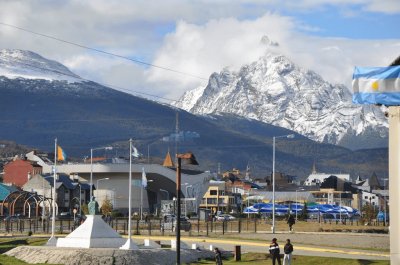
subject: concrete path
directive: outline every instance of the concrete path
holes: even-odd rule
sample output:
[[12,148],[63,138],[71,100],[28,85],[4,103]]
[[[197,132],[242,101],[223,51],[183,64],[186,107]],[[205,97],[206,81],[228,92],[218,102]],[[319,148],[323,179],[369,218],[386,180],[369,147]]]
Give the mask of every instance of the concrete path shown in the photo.
[[[327,247],[303,244],[294,244],[294,255],[320,256],[327,257],[332,257],[353,259],[376,260],[388,260],[390,256],[388,251],[370,250],[355,249],[335,247]],[[196,243],[209,250],[210,245],[229,251],[233,251],[235,245],[240,245],[243,252],[247,252],[268,253],[268,248],[270,240],[264,242],[252,240],[252,241],[243,239],[231,238],[220,236],[219,238],[195,237],[182,237],[181,240],[189,245]],[[153,240],[158,240],[167,243],[175,237],[150,236],[133,236],[134,240],[139,244],[143,244],[143,240],[146,238],[150,238]],[[284,243],[284,238],[279,242],[282,250]],[[323,241],[324,235],[319,235]],[[271,238],[271,235],[267,236]],[[278,235],[275,235],[278,239]]]

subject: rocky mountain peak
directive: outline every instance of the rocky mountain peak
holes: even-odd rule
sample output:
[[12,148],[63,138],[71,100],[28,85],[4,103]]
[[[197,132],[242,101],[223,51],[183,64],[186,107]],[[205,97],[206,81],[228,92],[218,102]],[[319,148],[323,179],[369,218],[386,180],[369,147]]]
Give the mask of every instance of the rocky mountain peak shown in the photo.
[[186,92],[175,105],[195,114],[201,115],[229,113],[293,130],[313,140],[335,144],[339,144],[352,148],[360,148],[362,137],[358,141],[353,137],[366,136],[374,139],[375,143],[368,141],[371,147],[387,146],[388,124],[381,110],[374,106],[364,106],[352,104],[349,89],[343,85],[334,85],[327,82],[318,73],[301,68],[284,56],[269,53],[264,55],[256,61],[244,66],[238,71],[231,71],[224,69],[219,73],[214,73],[210,76],[208,86]]
[[14,49],[0,49],[0,76],[4,76],[8,78],[44,79],[47,80],[64,80],[70,82],[79,82],[80,77],[72,72],[65,66],[55,61],[47,59],[34,52],[30,51]]

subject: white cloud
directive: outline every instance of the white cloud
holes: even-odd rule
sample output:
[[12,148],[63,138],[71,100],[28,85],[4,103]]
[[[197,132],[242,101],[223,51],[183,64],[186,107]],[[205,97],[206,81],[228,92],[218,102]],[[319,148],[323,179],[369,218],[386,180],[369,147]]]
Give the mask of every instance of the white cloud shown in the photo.
[[[296,32],[296,20],[269,13],[257,19],[253,20],[222,19],[211,21],[202,26],[193,25],[182,21],[178,23],[176,32],[170,34],[165,38],[162,46],[157,53],[153,64],[164,65],[190,73],[204,77],[213,72],[218,72],[227,66],[237,70],[241,66],[256,60],[267,51],[267,47],[259,42],[266,34],[270,40],[278,42],[279,47],[273,47],[273,51],[281,53],[287,56],[301,67],[315,71],[328,81],[335,83],[341,83],[350,87],[353,69],[355,65],[373,66],[386,66],[398,56],[398,40],[359,40],[332,38],[314,37]],[[168,96],[174,98],[179,96],[186,90],[194,88],[200,85],[206,86],[206,81],[180,76],[151,68],[148,73],[148,80],[160,88],[164,87]]]
[[[176,31],[166,36],[162,46],[156,54],[153,64],[167,66],[194,75],[206,78],[214,71],[219,71],[225,67],[229,67],[237,69],[244,64],[256,60],[264,53],[266,46],[261,41],[263,36],[267,35],[271,41],[279,43],[287,39],[287,34],[291,32],[294,25],[293,21],[289,18],[270,13],[254,20],[239,20],[231,18],[208,21],[205,25],[199,26],[182,21],[177,24]],[[186,89],[206,84],[207,81],[202,80],[166,72],[157,69],[151,68],[148,73],[149,80],[159,86],[165,86],[169,96],[175,98],[180,96]]]
[[[265,0],[214,1],[208,0],[185,1],[179,0],[149,1],[143,0],[49,1],[45,0],[29,1],[16,0],[12,1],[0,0],[0,21],[81,44],[148,62],[206,78],[214,71],[219,71],[226,66],[236,69],[243,64],[253,61],[263,54],[266,48],[260,41],[265,34],[280,46],[273,49],[283,53],[302,66],[315,70],[331,81],[344,82],[346,74],[343,70],[351,68],[353,64],[386,64],[393,60],[398,49],[393,41],[360,41],[319,38],[297,33],[300,30],[304,32],[313,33],[324,30],[287,16],[268,10],[313,12],[330,7],[339,7],[359,11],[361,16],[363,10],[386,13],[400,13],[399,1],[381,0],[295,0],[291,1]],[[14,48],[30,50],[65,64],[74,72],[83,77],[132,89],[174,98],[179,97],[183,91],[207,83],[207,81],[154,68],[150,68],[124,60],[86,50],[78,47],[34,35],[4,26],[0,26],[0,48]],[[336,47],[342,51],[339,55],[335,49],[326,50],[325,47]]]

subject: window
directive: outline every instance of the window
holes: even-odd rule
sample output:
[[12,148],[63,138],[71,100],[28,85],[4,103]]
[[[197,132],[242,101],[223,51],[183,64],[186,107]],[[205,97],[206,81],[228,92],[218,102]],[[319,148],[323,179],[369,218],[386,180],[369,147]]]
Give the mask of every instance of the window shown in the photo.
[[368,196],[365,196],[365,199],[368,199]]
[[375,196],[372,196],[372,199],[375,199]]
[[210,190],[210,195],[217,195],[217,190]]

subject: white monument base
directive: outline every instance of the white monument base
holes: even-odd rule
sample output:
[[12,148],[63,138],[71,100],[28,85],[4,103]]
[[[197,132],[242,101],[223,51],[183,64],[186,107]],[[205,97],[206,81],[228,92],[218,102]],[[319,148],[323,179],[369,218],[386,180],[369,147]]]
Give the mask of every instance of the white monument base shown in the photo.
[[56,246],[57,242],[57,238],[54,236],[50,237],[50,238],[46,244],[48,246]]
[[88,215],[84,223],[82,224],[70,234],[64,238],[58,238],[56,246],[59,247],[84,248],[120,248],[124,244],[126,240],[124,239],[107,224],[103,220],[100,215]]
[[[181,241],[180,242],[180,249],[190,249],[190,247],[185,243]],[[172,239],[171,242],[171,249],[176,249],[177,247],[177,243],[175,239]]]
[[144,246],[148,248],[161,248],[161,245],[152,240],[148,239],[144,239]]

